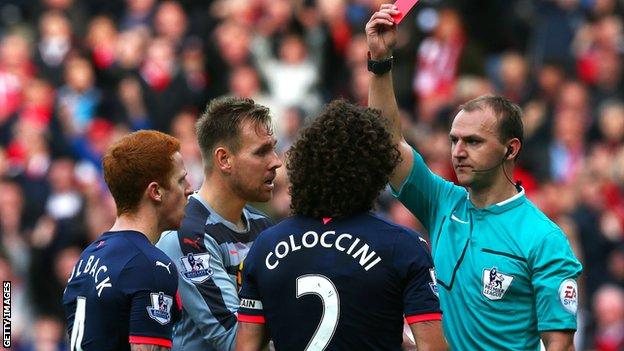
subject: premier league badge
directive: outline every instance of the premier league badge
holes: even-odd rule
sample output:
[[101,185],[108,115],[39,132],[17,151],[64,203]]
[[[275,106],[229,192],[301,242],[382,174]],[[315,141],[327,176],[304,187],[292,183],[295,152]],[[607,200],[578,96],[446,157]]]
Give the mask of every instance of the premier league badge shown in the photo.
[[158,293],[150,293],[151,306],[148,306],[147,309],[149,317],[155,320],[159,323],[163,325],[168,324],[171,320],[171,315],[170,311],[173,304],[173,298],[169,296],[164,294],[162,291]]
[[435,296],[439,298],[438,288],[437,284],[437,280],[436,278],[434,269],[429,269],[431,280],[431,281],[429,284],[430,287]]
[[502,299],[507,290],[514,278],[515,277],[499,272],[495,266],[490,269],[484,269],[483,274],[483,288],[482,292],[484,296],[491,300],[498,300]]
[[203,282],[213,275],[213,270],[209,267],[210,259],[210,254],[206,253],[198,254],[188,253],[187,255],[181,258],[181,261],[184,269],[183,274],[185,277],[195,283],[201,283]]

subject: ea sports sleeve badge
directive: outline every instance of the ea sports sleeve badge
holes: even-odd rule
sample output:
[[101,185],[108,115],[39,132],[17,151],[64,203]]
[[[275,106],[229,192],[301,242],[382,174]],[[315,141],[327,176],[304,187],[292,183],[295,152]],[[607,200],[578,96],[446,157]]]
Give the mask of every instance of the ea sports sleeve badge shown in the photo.
[[573,314],[576,314],[578,305],[578,289],[576,281],[573,279],[566,279],[560,284],[559,289],[559,298],[561,303],[565,310]]

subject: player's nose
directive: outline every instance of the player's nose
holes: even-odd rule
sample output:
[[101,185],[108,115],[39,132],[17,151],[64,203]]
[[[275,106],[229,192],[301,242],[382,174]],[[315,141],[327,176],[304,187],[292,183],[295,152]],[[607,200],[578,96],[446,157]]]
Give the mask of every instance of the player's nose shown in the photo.
[[457,158],[463,158],[467,156],[465,145],[462,140],[458,140],[452,148],[452,157]]
[[185,179],[185,190],[184,192],[186,197],[190,196],[193,192],[193,190],[189,182]]
[[270,169],[276,169],[282,167],[283,163],[278,154],[274,150],[273,155],[273,159],[271,163]]

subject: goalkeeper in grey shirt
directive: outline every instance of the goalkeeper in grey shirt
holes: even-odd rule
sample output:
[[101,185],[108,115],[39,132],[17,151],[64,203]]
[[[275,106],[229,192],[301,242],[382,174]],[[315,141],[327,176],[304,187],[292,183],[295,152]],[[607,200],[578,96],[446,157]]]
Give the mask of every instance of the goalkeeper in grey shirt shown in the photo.
[[239,305],[237,280],[242,264],[256,236],[272,224],[267,217],[246,204],[250,202],[265,202],[271,199],[276,171],[282,164],[275,151],[276,142],[270,123],[271,119],[268,108],[255,104],[252,99],[230,98],[221,98],[212,101],[197,123],[197,134],[204,165],[205,179],[199,191],[190,196],[181,227],[177,231],[165,232],[157,244],[176,264],[179,272],[179,290],[183,308],[181,322],[175,326],[172,350],[232,350],[237,327],[236,313]]

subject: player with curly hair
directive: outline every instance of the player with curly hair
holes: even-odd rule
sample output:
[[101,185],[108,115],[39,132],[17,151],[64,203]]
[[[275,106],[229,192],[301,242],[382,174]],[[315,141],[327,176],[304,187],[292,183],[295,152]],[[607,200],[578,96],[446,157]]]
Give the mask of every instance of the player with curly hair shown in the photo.
[[271,337],[277,350],[401,350],[404,314],[417,338],[419,350],[437,350],[446,349],[441,329],[441,319],[431,258],[425,243],[416,233],[386,221],[371,213],[376,198],[385,187],[393,170],[400,160],[399,152],[382,122],[378,111],[353,105],[340,100],[329,104],[313,123],[306,127],[288,153],[287,169],[291,184],[292,208],[294,216],[262,232],[251,249],[245,262],[238,319],[237,350],[260,350]]

